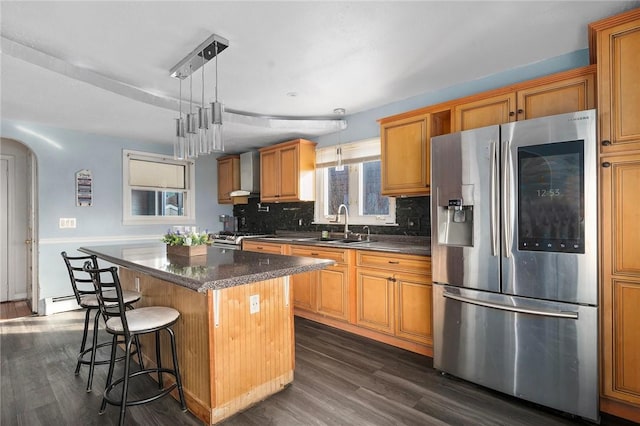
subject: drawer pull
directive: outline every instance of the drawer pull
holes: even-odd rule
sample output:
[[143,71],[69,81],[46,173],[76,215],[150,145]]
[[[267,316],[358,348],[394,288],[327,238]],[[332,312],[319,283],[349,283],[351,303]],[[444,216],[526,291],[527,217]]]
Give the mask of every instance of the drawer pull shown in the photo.
[[397,261],[393,261],[389,260],[388,263],[391,264],[398,264],[401,262]]
[[311,256],[317,256],[320,254],[318,253],[313,252],[309,254],[311,254]]

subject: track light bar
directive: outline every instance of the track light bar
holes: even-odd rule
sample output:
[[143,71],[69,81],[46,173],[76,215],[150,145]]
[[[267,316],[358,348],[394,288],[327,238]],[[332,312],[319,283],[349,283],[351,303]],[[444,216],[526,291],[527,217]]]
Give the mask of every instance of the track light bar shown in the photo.
[[219,54],[229,46],[229,41],[223,37],[213,34],[198,46],[170,70],[170,76],[175,78],[184,79],[186,78],[216,56],[216,51],[214,48],[214,42],[217,42],[217,54]]

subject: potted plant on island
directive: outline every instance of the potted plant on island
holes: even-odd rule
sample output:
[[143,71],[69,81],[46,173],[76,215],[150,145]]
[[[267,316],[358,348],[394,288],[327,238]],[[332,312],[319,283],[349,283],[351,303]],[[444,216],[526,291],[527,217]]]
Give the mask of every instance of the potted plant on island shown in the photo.
[[170,230],[166,233],[162,240],[166,244],[167,250],[167,254],[179,256],[198,256],[207,254],[207,244],[209,240],[207,231],[199,233],[193,232],[185,232],[183,233],[178,230],[174,232]]

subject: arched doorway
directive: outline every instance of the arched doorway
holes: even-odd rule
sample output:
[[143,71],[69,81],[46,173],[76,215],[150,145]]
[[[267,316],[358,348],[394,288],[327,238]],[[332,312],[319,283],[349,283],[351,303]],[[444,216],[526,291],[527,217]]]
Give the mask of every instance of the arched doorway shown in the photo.
[[27,300],[33,312],[37,311],[38,303],[37,264],[36,227],[37,197],[35,187],[37,181],[36,176],[37,171],[35,155],[27,146],[13,139],[0,138],[0,243],[0,302],[23,300]]

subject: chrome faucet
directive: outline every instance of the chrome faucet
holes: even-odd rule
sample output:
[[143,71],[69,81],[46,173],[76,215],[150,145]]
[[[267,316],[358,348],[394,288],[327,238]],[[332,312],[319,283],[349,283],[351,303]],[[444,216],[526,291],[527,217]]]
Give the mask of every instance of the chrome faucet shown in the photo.
[[365,225],[363,228],[363,232],[366,228],[367,234],[367,236],[366,241],[370,241],[370,229],[368,225]]
[[341,204],[338,209],[337,215],[336,218],[336,222],[340,221],[339,220],[340,211],[344,208],[345,214],[345,218],[344,237],[345,239],[349,238],[350,230],[349,232],[348,225],[349,220],[348,213],[348,209],[346,205],[345,204]]

